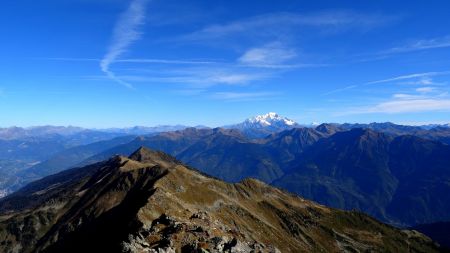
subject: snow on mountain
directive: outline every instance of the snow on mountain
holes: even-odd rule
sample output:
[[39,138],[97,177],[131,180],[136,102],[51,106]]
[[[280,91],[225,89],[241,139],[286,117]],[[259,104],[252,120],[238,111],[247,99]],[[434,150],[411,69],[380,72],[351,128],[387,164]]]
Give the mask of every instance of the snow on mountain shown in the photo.
[[248,119],[244,121],[244,125],[251,127],[265,127],[272,126],[276,127],[291,126],[295,126],[297,123],[294,121],[285,117],[281,116],[274,112],[270,112],[268,113],[263,115],[259,115]]
[[296,122],[288,118],[281,116],[274,112],[270,112],[264,115],[260,115],[246,119],[244,122],[238,124],[226,126],[224,127],[227,128],[238,129],[247,136],[253,138],[261,138],[273,133],[293,128],[299,126]]

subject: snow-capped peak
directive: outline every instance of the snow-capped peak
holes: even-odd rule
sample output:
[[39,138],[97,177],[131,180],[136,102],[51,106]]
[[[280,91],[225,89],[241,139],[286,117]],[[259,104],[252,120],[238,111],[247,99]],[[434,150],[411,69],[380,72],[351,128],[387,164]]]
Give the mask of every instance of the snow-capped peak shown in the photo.
[[274,112],[269,112],[269,113],[262,115],[260,115],[247,119],[245,123],[256,124],[258,124],[262,126],[270,126],[281,125],[292,126],[296,125],[296,122],[292,120],[285,117],[281,116]]
[[261,138],[273,133],[279,132],[285,130],[291,129],[299,126],[296,122],[292,120],[285,117],[281,116],[274,112],[270,112],[264,115],[260,115],[246,119],[244,122],[232,125],[225,126],[225,128],[234,129],[240,130],[243,134],[251,138]]

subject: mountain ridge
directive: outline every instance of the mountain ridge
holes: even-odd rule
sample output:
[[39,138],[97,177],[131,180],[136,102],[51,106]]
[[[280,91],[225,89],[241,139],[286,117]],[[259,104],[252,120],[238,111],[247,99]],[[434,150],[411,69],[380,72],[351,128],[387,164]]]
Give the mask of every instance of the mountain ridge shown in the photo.
[[[450,207],[445,207],[445,196],[436,193],[445,189],[445,179],[450,178],[450,172],[444,167],[450,163],[450,153],[448,146],[439,142],[411,136],[394,136],[369,129],[337,130],[331,125],[324,125],[322,132],[309,128],[300,128],[288,130],[259,140],[246,139],[240,135],[235,135],[229,130],[192,130],[167,133],[157,136],[142,138],[106,151],[85,161],[82,165],[102,160],[113,154],[129,154],[142,145],[166,152],[191,166],[195,167],[208,174],[230,182],[237,182],[246,177],[253,177],[327,205],[338,208],[351,209],[358,208],[384,221],[404,226],[410,226],[418,223],[438,221],[448,216],[443,212],[436,212],[431,209],[418,209],[413,207],[420,201],[437,201],[443,210],[450,210]],[[430,192],[414,190],[413,186],[405,183],[414,178],[398,173],[406,168],[413,168],[418,174],[421,170],[426,177],[415,176],[414,180],[422,187],[428,187]],[[403,160],[402,156],[420,158],[421,161],[417,167]],[[406,210],[402,210],[401,205],[397,208],[393,201],[414,206]],[[415,144],[427,152],[411,149]],[[434,185],[444,188],[438,190],[430,185]],[[403,218],[402,213],[410,213]],[[404,142],[410,138],[411,143]],[[339,170],[344,174],[336,174]],[[414,196],[408,192],[416,192]],[[369,185],[375,188],[368,189]]]
[[230,251],[243,252],[305,252],[316,251],[339,252],[343,250],[369,250],[407,252],[412,248],[418,251],[438,252],[438,248],[431,240],[417,232],[397,229],[380,223],[361,213],[336,210],[322,206],[272,187],[253,179],[247,179],[235,184],[230,184],[201,174],[184,166],[163,153],[140,147],[131,157],[116,156],[106,161],[61,173],[38,181],[0,201],[0,240],[4,242],[0,246],[1,252],[91,252],[96,251],[121,252],[176,252],[197,252],[203,250],[214,252]]

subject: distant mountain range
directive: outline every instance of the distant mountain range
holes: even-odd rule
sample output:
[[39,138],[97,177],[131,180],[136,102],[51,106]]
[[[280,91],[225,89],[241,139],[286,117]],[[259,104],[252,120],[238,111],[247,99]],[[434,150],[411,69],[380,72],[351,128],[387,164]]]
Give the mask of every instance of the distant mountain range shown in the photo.
[[80,168],[72,169],[39,180],[0,201],[0,251],[5,253],[24,252],[228,252],[439,252],[439,247],[424,235],[412,230],[401,230],[381,223],[363,213],[331,209],[269,186],[257,180],[247,179],[239,183],[231,184],[207,176],[179,162],[169,155],[144,148],[140,148],[128,157],[115,156],[105,161]]
[[[141,146],[163,151],[208,174],[230,182],[237,182],[248,177],[255,178],[327,205],[345,209],[358,209],[386,222],[403,226],[450,220],[450,195],[441,192],[450,193],[450,128],[441,125],[430,128],[419,126],[404,126],[390,123],[350,124],[323,124],[313,127],[302,127],[293,121],[274,113],[268,113],[225,128],[187,128],[177,126],[183,130],[156,132],[140,136],[124,134],[132,131],[119,133],[112,131],[108,133],[82,130],[72,129],[70,134],[55,134],[55,130],[41,132],[52,133],[23,139],[12,139],[0,141],[0,149],[4,147],[3,158],[0,162],[0,189],[4,194],[16,190],[30,182],[54,173],[78,166],[83,166],[104,160],[116,154],[129,155]],[[86,141],[81,145],[67,144],[81,134],[86,137],[88,133],[101,141]],[[46,140],[50,142],[33,142],[35,147],[22,140]],[[37,154],[24,152],[23,143]],[[61,144],[53,139],[67,141]],[[51,145],[61,145],[52,150]]]
[[[179,130],[187,127],[180,125],[175,126],[136,127],[126,128],[96,129],[87,129],[78,127],[48,126],[43,126],[23,128],[18,127],[0,128],[0,197],[18,189],[27,183],[65,168],[71,167],[86,158],[111,147],[126,142],[130,141],[139,135],[149,135],[161,132]],[[61,164],[65,164],[64,168],[60,168]],[[46,162],[49,158],[51,162]]]
[[[188,126],[180,125],[161,125],[157,126],[150,127],[142,126],[137,126],[126,128],[112,128],[100,129],[100,131],[130,135],[146,135],[155,133],[172,131],[181,130],[182,130],[189,127]],[[194,128],[208,128],[205,126],[197,126]]]
[[66,127],[62,126],[38,126],[34,127],[24,128],[18,127],[0,128],[0,139],[4,140],[17,139],[22,139],[28,137],[37,137],[46,136],[59,135],[64,136],[76,134],[81,132],[86,131],[86,129],[70,126]]
[[[143,135],[161,132],[180,130],[187,128],[187,126],[179,125],[161,125],[159,126],[149,127],[139,126],[123,128],[90,129],[70,126],[66,127],[62,126],[40,126],[24,128],[18,127],[0,128],[0,140],[20,140],[28,138],[53,138],[57,137],[64,138],[80,138],[87,135],[86,139],[90,142],[99,141],[100,136],[109,134],[114,136],[121,135]],[[83,145],[88,143],[79,143]]]
[[104,160],[115,154],[128,155],[141,146],[145,146],[166,152],[210,175],[232,182],[237,182],[248,177],[255,178],[333,207],[362,210],[386,222],[405,226],[440,221],[450,220],[450,195],[440,192],[450,192],[450,146],[440,142],[410,135],[395,136],[369,129],[357,128],[347,130],[334,125],[323,124],[314,128],[296,128],[270,135],[263,139],[249,139],[238,130],[218,128],[214,129],[200,129],[190,128],[180,131],[162,133],[151,136],[142,136],[98,153],[88,158],[81,155],[66,164],[61,158],[51,159],[28,170],[36,174],[42,172],[41,176],[75,166],[82,166]]
[[[70,126],[66,127],[62,126],[39,126],[24,128],[18,127],[0,128],[0,140],[21,140],[29,138],[63,138],[73,139],[72,146],[86,144],[111,138],[123,135],[146,135],[164,132],[182,130],[190,127],[183,125],[159,125],[150,127],[144,126],[138,126],[122,128],[89,129],[85,128]],[[269,113],[248,118],[240,123],[229,125],[221,126],[221,128],[232,129],[237,129],[244,135],[250,138],[263,138],[271,134],[298,127],[307,127],[314,128],[320,125],[319,123],[303,124],[298,123],[293,120],[270,111]],[[346,123],[342,124],[334,123],[326,124],[335,126],[341,129],[363,128],[367,128],[392,134],[401,135],[407,134],[418,135],[425,134],[434,135],[426,131],[439,132],[446,130],[445,135],[450,131],[450,123],[446,124],[433,124],[417,126],[400,125],[388,122],[383,123],[370,123],[366,124],[352,123]],[[198,129],[211,128],[207,126],[200,125],[193,127]]]
[[334,124],[340,128],[347,129],[359,128],[370,129],[388,134],[393,136],[406,135],[412,135],[428,139],[440,141],[445,143],[450,144],[450,129],[449,125],[438,125],[430,128],[430,125],[425,126],[415,126],[399,125],[388,122],[383,123],[357,124]]

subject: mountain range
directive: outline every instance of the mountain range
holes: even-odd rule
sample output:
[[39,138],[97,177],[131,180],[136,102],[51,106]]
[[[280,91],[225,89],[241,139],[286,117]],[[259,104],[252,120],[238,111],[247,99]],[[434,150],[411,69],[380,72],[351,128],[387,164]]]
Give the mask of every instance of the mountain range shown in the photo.
[[137,126],[126,128],[114,128],[96,129],[92,129],[70,126],[67,127],[63,126],[53,126],[49,125],[47,126],[37,126],[24,128],[18,127],[0,128],[0,140],[11,140],[24,139],[28,137],[70,137],[74,139],[82,139],[83,135],[87,135],[86,139],[90,141],[96,141],[103,135],[107,134],[118,135],[116,134],[125,135],[140,135],[160,132],[180,130],[186,128],[186,126],[180,125],[163,125],[151,127]]
[[[237,182],[247,177],[252,177],[288,190],[332,207],[362,210],[384,221],[401,225],[411,225],[439,221],[448,219],[448,201],[438,191],[449,191],[446,187],[449,177],[449,171],[447,167],[450,163],[449,147],[443,143],[415,136],[405,135],[396,136],[367,129],[358,128],[347,130],[331,125],[324,124],[314,128],[296,128],[268,136],[263,139],[249,139],[238,130],[217,128],[213,129],[200,129],[190,128],[180,131],[162,133],[155,135],[135,138],[128,142],[125,137],[122,144],[116,145],[115,141],[95,146],[104,150],[93,155],[98,149],[88,152],[82,152],[92,146],[79,147],[80,151],[70,150],[27,170],[28,174],[20,177],[34,179],[75,166],[83,166],[106,159],[115,154],[128,155],[140,146],[146,146],[169,153],[186,163],[200,169],[204,172],[230,182]],[[406,204],[410,205],[409,214],[400,208]],[[434,211],[431,207],[439,205],[441,212]],[[415,187],[427,188],[418,192]]]
[[[131,141],[130,137],[136,137],[142,135],[146,136],[166,132],[186,129],[185,125],[161,125],[152,127],[138,126],[125,128],[88,129],[79,127],[47,126],[41,126],[24,128],[18,127],[0,128],[0,197],[18,189],[27,183],[53,173],[76,165],[81,161],[102,151],[126,141]],[[236,125],[242,133],[253,138],[293,127],[298,123],[273,113],[254,117]],[[209,127],[198,125],[196,129],[205,129]]]
[[[359,210],[387,223],[402,227],[419,226],[425,224],[450,221],[450,201],[449,197],[450,188],[450,128],[443,125],[435,126],[404,126],[391,123],[349,124],[323,124],[312,127],[304,127],[273,112],[246,120],[242,124],[220,128],[184,128],[174,131],[155,132],[145,135],[127,135],[123,133],[104,132],[71,130],[71,134],[55,134],[52,130],[38,136],[17,137],[0,140],[4,151],[0,160],[0,184],[3,195],[13,192],[31,182],[52,174],[75,167],[82,167],[108,159],[117,154],[127,156],[142,146],[162,151],[207,174],[234,184],[248,178],[254,178],[328,206],[348,210]],[[81,145],[74,144],[78,135],[87,136],[87,132],[101,141],[90,141],[87,137]]]
[[254,179],[248,179],[232,184],[207,176],[179,162],[169,155],[140,147],[128,157],[115,156],[105,161],[66,171],[41,179],[10,195],[0,201],[0,251],[5,253],[20,252],[437,252],[441,250],[430,239],[416,231],[398,229],[381,223],[360,212],[331,209],[272,187]]

